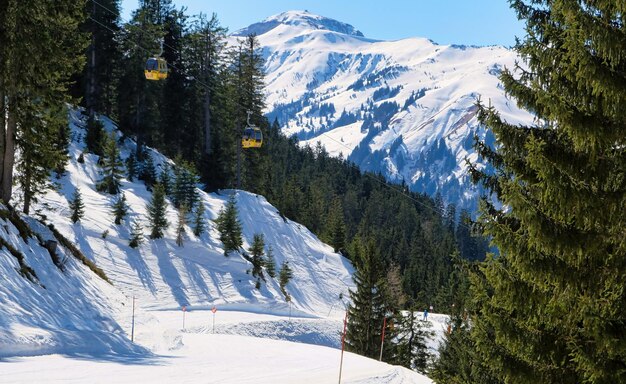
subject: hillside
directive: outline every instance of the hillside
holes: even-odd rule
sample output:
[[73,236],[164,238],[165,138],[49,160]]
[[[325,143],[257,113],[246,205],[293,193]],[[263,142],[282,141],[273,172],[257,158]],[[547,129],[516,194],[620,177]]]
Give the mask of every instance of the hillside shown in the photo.
[[469,207],[474,207],[477,190],[469,181],[464,160],[478,161],[472,145],[474,135],[491,140],[490,134],[477,121],[475,103],[479,99],[494,106],[510,123],[530,122],[533,118],[506,97],[497,77],[504,67],[513,68],[518,57],[512,50],[497,46],[481,47],[449,45],[439,45],[425,38],[413,38],[394,41],[379,41],[366,38],[351,25],[303,11],[290,11],[272,17],[236,32],[235,36],[257,33],[265,61],[266,102],[269,121],[277,118],[287,135],[297,135],[303,145],[321,142],[331,154],[348,158],[363,169],[383,173],[390,180],[406,182],[412,190],[433,195],[439,191],[446,201]]
[[[20,264],[5,246],[0,253],[0,270],[5,280],[0,287],[0,358],[13,362],[0,376],[2,382],[40,381],[43,373],[50,382],[81,382],[84,378],[70,373],[107,361],[116,366],[103,369],[120,369],[119,363],[132,365],[128,378],[143,376],[142,367],[166,364],[172,354],[179,356],[190,369],[209,344],[236,352],[251,347],[274,351],[258,363],[269,364],[285,352],[299,365],[312,353],[326,363],[316,363],[320,379],[334,369],[340,332],[345,303],[340,300],[353,286],[351,264],[301,225],[284,218],[263,197],[242,191],[225,190],[216,195],[199,192],[209,226],[208,232],[196,238],[189,227],[182,247],[176,246],[174,229],[177,213],[171,206],[167,209],[170,226],[162,240],[147,240],[137,249],[129,248],[130,224],[135,219],[146,225],[146,207],[151,195],[142,182],[123,180],[122,188],[130,207],[129,215],[121,225],[114,225],[110,206],[115,197],[95,191],[95,184],[100,178],[96,155],[84,154],[84,162],[77,161],[84,148],[84,122],[79,111],[72,111],[70,157],[66,173],[55,181],[59,191],[49,191],[35,206],[36,217],[43,218],[83,252],[85,256],[103,270],[110,283],[97,276],[60,244],[55,251],[63,267],[57,267],[44,244],[56,238],[51,230],[34,218],[21,216],[32,230],[31,237],[22,238],[25,228],[18,220],[0,219],[5,229],[1,236],[16,252],[24,255],[23,264],[31,268],[36,276],[31,281],[20,273]],[[277,265],[287,260],[295,275],[286,287],[293,301],[288,305],[275,280],[268,277],[259,290],[248,271],[252,264],[236,252],[225,258],[213,220],[233,192],[236,196],[246,249],[255,233],[264,233],[266,246],[272,246]],[[385,372],[395,381],[420,376],[405,369],[371,362],[367,359],[350,354],[347,359],[375,375]],[[76,224],[71,224],[68,203],[76,187],[80,189],[86,208],[84,217]],[[218,308],[217,338],[206,325],[212,307]],[[134,149],[134,141],[119,137],[124,158]],[[155,151],[150,151],[158,168],[170,161]],[[187,326],[181,330],[181,306],[187,307]],[[225,381],[236,383],[253,381],[254,374]],[[49,364],[67,367],[49,376]],[[115,131],[114,123],[103,117],[107,131]],[[288,341],[320,345],[319,347],[293,346]],[[133,303],[135,307],[135,328],[131,329]],[[107,376],[96,372],[93,383]],[[16,358],[51,354],[50,357]],[[225,357],[214,364],[228,364]],[[89,358],[81,364],[79,356]],[[272,342],[267,338],[287,341]],[[135,343],[129,340],[133,332]]]

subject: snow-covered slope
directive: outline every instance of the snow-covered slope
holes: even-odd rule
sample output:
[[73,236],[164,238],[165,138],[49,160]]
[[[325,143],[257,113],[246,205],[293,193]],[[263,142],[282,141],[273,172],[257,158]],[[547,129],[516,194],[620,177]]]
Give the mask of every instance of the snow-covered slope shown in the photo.
[[[19,220],[9,220],[7,211],[0,207],[0,275],[0,383],[63,382],[158,382],[265,383],[328,382],[337,378],[340,340],[348,289],[353,288],[351,264],[299,224],[285,219],[263,197],[241,191],[223,191],[219,194],[207,194],[199,191],[201,203],[205,205],[209,231],[196,239],[189,227],[183,248],[176,245],[174,226],[177,214],[170,205],[168,212],[170,227],[162,240],[147,240],[136,250],[128,246],[131,221],[138,220],[147,226],[146,207],[151,195],[142,182],[122,181],[122,188],[130,206],[130,214],[121,225],[114,225],[111,207],[114,197],[95,191],[95,184],[101,178],[95,155],[84,154],[84,162],[77,161],[84,148],[84,123],[78,111],[72,111],[70,158],[66,175],[54,180],[59,191],[49,191],[35,206],[35,217],[21,216],[34,233],[29,237]],[[266,246],[272,246],[277,265],[288,260],[294,276],[286,288],[293,299],[288,306],[276,281],[270,278],[257,290],[249,271],[251,264],[236,252],[225,258],[213,221],[232,193],[236,196],[246,249],[254,234],[263,233]],[[344,383],[432,383],[428,378],[406,369],[346,353],[344,367]],[[81,250],[86,257],[104,271],[111,283],[99,277],[59,243],[55,252],[63,267],[58,268],[46,247],[56,235],[37,219],[42,218]],[[75,224],[70,223],[68,202],[75,189],[79,189],[86,207],[85,216]],[[134,142],[118,136],[124,158],[135,149]],[[153,150],[152,155],[159,168],[169,160]],[[19,272],[29,266],[36,275],[32,282]],[[445,325],[434,321],[432,329],[440,335]],[[115,131],[111,121],[103,118],[107,131]],[[16,254],[24,257],[21,266]]]
[[504,67],[513,68],[518,56],[510,50],[498,46],[480,47],[437,44],[425,38],[413,38],[394,41],[378,41],[366,38],[352,26],[304,11],[291,11],[274,16],[235,33],[236,36],[257,33],[265,59],[267,111],[271,122],[276,117],[288,135],[297,134],[303,144],[322,142],[331,154],[347,157],[366,170],[380,171],[392,180],[404,180],[413,190],[434,194],[439,190],[447,201],[471,207],[475,191],[470,184],[464,163],[465,157],[475,162],[477,157],[472,148],[473,135],[484,138],[490,134],[478,126],[475,104],[478,98],[496,107],[510,123],[530,122],[532,117],[506,98],[497,76]]

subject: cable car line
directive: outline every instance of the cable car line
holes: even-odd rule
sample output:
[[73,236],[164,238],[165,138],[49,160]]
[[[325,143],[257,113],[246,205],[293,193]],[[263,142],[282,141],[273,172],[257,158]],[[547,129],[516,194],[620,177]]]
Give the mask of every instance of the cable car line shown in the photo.
[[[391,184],[380,180],[370,172],[362,171],[364,175],[366,175],[382,185],[385,186],[395,192],[400,194],[426,209],[442,216],[443,217],[444,213],[418,200],[405,192],[404,190],[396,188]],[[351,148],[339,141],[335,139],[323,131],[321,134],[349,150],[351,150]],[[92,17],[89,16],[90,19],[111,32],[116,33],[115,31]],[[190,76],[193,80],[202,85],[208,90],[210,86],[193,76]],[[133,44],[147,52],[152,52],[136,42],[131,40]],[[181,73],[185,74],[186,72],[172,64],[168,65]],[[471,226],[465,224],[459,221],[457,225],[463,226],[471,231],[472,230]],[[100,6],[112,13],[107,7]],[[125,21],[120,17],[121,22]],[[242,136],[242,147],[243,145],[243,138]],[[93,0],[96,4],[100,4]],[[121,29],[125,29],[122,25]]]

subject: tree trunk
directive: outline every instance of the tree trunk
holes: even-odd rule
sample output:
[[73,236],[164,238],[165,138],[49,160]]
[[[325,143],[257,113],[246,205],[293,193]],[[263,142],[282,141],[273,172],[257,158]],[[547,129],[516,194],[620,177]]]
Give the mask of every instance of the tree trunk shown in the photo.
[[211,152],[211,126],[210,121],[211,117],[210,112],[210,91],[211,90],[207,89],[204,101],[204,132],[205,130],[204,151],[208,156]]
[[2,183],[3,178],[2,171],[4,168],[4,157],[6,141],[6,125],[7,121],[6,119],[7,115],[6,102],[6,94],[5,89],[2,82],[0,80],[0,186]]
[[15,158],[15,136],[17,125],[17,109],[14,97],[8,100],[8,116],[5,136],[5,140],[1,184],[1,197],[3,202],[8,205],[10,201],[12,193],[13,169]]
[[[95,78],[96,62],[95,64],[96,56],[96,45],[95,47],[96,40],[94,31],[96,27],[93,20],[92,23],[93,27],[92,34],[90,52],[90,56],[88,72],[88,79],[87,106],[89,117],[93,118],[95,114]],[[96,18],[96,5],[95,1],[92,1],[92,17]]]
[[31,190],[31,183],[30,181],[31,179],[27,173],[24,178],[22,187],[23,191],[23,213],[27,215],[29,214],[30,207],[32,199],[33,194]]

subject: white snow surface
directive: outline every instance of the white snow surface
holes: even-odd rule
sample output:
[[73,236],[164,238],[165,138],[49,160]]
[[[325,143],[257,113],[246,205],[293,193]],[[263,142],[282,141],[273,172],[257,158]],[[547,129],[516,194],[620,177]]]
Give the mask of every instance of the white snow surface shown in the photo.
[[[84,164],[77,160],[84,147],[84,122],[78,110],[70,113],[72,141],[67,173],[55,181],[59,188],[46,194],[35,206],[33,217],[23,217],[37,235],[25,241],[10,221],[0,218],[0,236],[24,256],[26,264],[35,271],[38,281],[32,282],[20,275],[17,259],[3,246],[0,253],[0,383],[127,383],[150,382],[262,383],[329,382],[337,380],[345,301],[354,285],[351,279],[353,269],[349,262],[300,224],[284,219],[263,197],[242,191],[225,190],[217,194],[198,193],[206,209],[208,232],[196,238],[188,227],[183,248],[175,244],[176,211],[170,203],[168,210],[169,227],[163,240],[146,240],[137,250],[128,247],[132,220],[142,221],[148,236],[146,207],[151,195],[142,182],[122,180],[122,187],[130,207],[129,215],[121,225],[114,225],[110,206],[116,197],[95,191],[95,185],[100,178],[96,155],[84,154]],[[271,246],[278,266],[287,259],[295,275],[287,286],[292,302],[286,303],[276,280],[268,277],[259,290],[248,271],[252,265],[237,252],[225,257],[213,221],[232,193],[236,195],[246,249],[256,233],[264,233],[266,246]],[[429,379],[407,369],[345,353],[342,383],[432,383]],[[65,260],[63,271],[54,265],[49,253],[41,244],[55,237],[36,217],[43,218],[77,246],[92,261],[105,272],[112,285],[98,277],[60,245],[56,249],[60,259]],[[68,202],[75,188],[80,189],[86,208],[84,217],[77,223],[71,223]],[[110,120],[103,118],[106,130],[116,132],[120,140],[123,159],[136,148],[133,140],[121,138]],[[433,321],[433,329],[439,334],[433,338],[431,348],[435,349],[445,324],[445,317]],[[169,160],[155,151],[151,151],[158,169]]]

